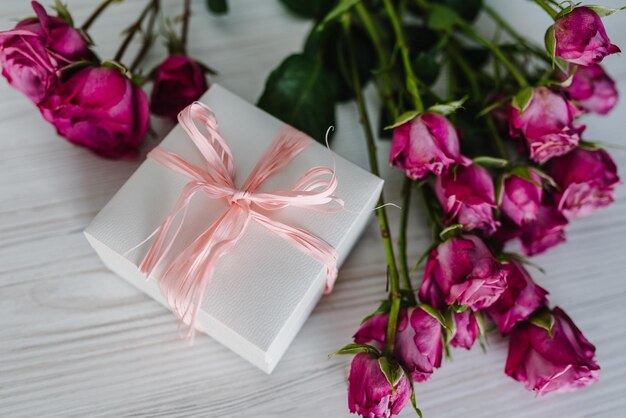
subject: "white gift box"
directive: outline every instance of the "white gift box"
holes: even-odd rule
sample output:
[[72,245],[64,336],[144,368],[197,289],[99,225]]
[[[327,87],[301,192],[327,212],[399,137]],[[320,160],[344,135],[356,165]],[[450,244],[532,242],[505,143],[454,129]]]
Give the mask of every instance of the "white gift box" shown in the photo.
[[[234,250],[220,259],[198,317],[197,328],[215,339],[267,373],[271,373],[321,296],[326,281],[326,270],[323,265],[256,223],[252,221]],[[147,280],[138,268],[149,247],[149,243],[129,252],[134,247],[146,239],[167,217],[188,178],[176,173],[149,158],[137,170],[84,231],[89,242],[107,267],[167,307],[156,280]],[[272,211],[271,217],[286,224],[303,228],[325,240],[337,250],[339,266],[343,262],[365,227],[372,214],[383,184],[382,180],[330,151],[320,143],[312,143],[286,167],[266,180],[260,190],[278,190],[292,187],[296,180],[312,166],[335,166],[338,183],[336,195],[345,202],[345,211],[331,213],[292,207]],[[216,84],[200,100],[215,112],[222,135],[232,151],[237,172],[237,185],[241,184],[284,124]],[[180,251],[229,207],[225,201],[212,199],[199,193],[194,199],[178,240]],[[176,153],[192,164],[202,165],[202,156],[182,128],[177,125],[160,145]]]

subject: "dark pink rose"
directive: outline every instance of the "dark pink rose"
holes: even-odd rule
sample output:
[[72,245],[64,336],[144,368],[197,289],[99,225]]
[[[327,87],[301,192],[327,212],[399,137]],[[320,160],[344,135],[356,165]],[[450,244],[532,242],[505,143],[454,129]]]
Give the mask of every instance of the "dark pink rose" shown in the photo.
[[[411,373],[413,381],[418,382],[428,379],[435,369],[441,366],[443,347],[441,326],[437,320],[420,308],[403,308],[400,312],[398,322],[393,357]],[[380,349],[384,347],[388,317],[386,313],[377,315],[365,321],[354,336],[354,342],[361,344],[370,344]]]
[[54,90],[40,108],[45,119],[55,126],[58,133],[77,145],[85,146],[101,156],[109,158],[136,158],[139,145],[146,133],[149,125],[149,111],[147,99],[144,92],[118,71],[104,67],[89,67],[75,73],[66,81]]
[[208,89],[208,84],[204,72],[199,64],[188,56],[182,55],[171,55],[158,66],[155,75],[150,105],[152,112],[157,115],[169,118],[174,121],[176,121],[178,113],[189,104],[199,99],[204,92]]
[[574,74],[571,83],[565,90],[570,98],[576,101],[580,108],[586,111],[604,115],[610,112],[616,106],[619,95],[614,81],[604,70],[601,65],[594,65],[587,67],[579,66]]
[[440,307],[443,303],[449,305],[455,303],[468,307],[473,310],[480,310],[492,305],[505,290],[507,273],[480,238],[473,235],[468,235],[461,237],[453,237],[443,242],[431,252],[425,269],[423,281],[419,291],[420,300],[431,303],[436,307]]
[[467,310],[461,313],[454,312],[455,328],[455,333],[453,337],[450,341],[450,344],[455,347],[462,347],[469,350],[474,343],[480,331],[479,326],[474,313],[469,310]]
[[511,220],[518,225],[522,225],[534,221],[536,218],[540,208],[543,192],[541,185],[542,179],[533,169],[528,169],[529,175],[532,181],[513,175],[507,177],[504,182],[504,186],[502,195],[501,210]]
[[60,18],[49,16],[43,7],[37,2],[32,1],[32,5],[37,17],[22,20],[11,30],[0,32],[0,63],[3,75],[14,88],[20,91],[37,105],[46,97],[48,90],[58,82],[58,69],[78,60],[90,58],[92,54],[89,51],[87,42],[79,32]]
[[466,164],[468,160],[460,154],[459,136],[456,129],[444,116],[433,113],[425,113],[416,117],[394,129],[390,155],[390,164],[405,171],[407,176],[413,179],[423,178],[430,173],[440,175],[448,170],[449,166],[456,163]]
[[599,63],[603,60],[605,56],[619,52],[621,50],[615,45],[611,44],[599,15],[592,10],[586,7],[576,7],[569,13],[556,20],[554,27],[554,31],[556,39],[556,46],[555,55],[564,59],[572,63],[587,66]]
[[567,219],[561,214],[551,199],[544,198],[540,209],[534,222],[524,225],[521,232],[520,237],[524,254],[528,256],[539,254],[556,245],[565,241],[565,228],[568,223]]
[[603,150],[588,150],[579,148],[563,156],[552,160],[548,167],[548,171],[558,185],[560,189],[555,195],[558,202],[559,209],[569,218],[579,218],[594,212],[598,209],[606,206],[613,202],[614,189],[619,183],[616,166],[609,154]]
[[407,376],[403,374],[396,386],[392,387],[380,368],[378,358],[366,353],[359,353],[353,358],[349,375],[348,390],[348,403],[350,412],[369,418],[390,418],[400,413],[411,396],[411,385]]
[[509,333],[517,323],[527,320],[536,310],[547,303],[546,297],[547,292],[533,281],[526,269],[517,260],[510,260],[509,263],[503,264],[503,268],[507,271],[507,286],[505,290],[494,304],[489,307],[486,311],[496,324],[501,332],[505,334]]
[[567,219],[563,215],[559,210],[552,198],[544,194],[542,203],[535,220],[521,226],[517,225],[511,221],[505,219],[500,227],[493,237],[500,245],[504,245],[508,241],[519,238],[521,242],[523,253],[528,256],[539,254],[566,240],[565,233],[565,228],[568,223]]
[[509,123],[511,136],[524,138],[530,151],[530,158],[539,163],[543,163],[553,157],[564,154],[576,147],[580,139],[580,135],[585,126],[574,124],[574,120],[581,112],[568,100],[561,94],[555,92],[546,87],[536,87],[529,105],[522,114],[513,105],[509,106],[510,112]]
[[584,336],[569,317],[559,308],[555,308],[551,311],[555,321],[552,330],[552,336],[544,329],[527,322],[521,324],[514,328],[510,338],[508,356],[505,369],[506,374],[518,381],[524,382],[527,389],[536,391],[539,396],[552,392],[570,392],[595,383],[598,379],[599,367],[594,358],[595,348]]
[[496,206],[493,181],[487,170],[479,165],[472,164],[465,167],[460,166],[453,172],[446,173],[436,179],[435,186],[435,193],[445,212],[446,216],[450,219],[456,219],[463,227],[465,231],[481,230],[488,236],[496,230],[498,223],[494,220],[493,210]]

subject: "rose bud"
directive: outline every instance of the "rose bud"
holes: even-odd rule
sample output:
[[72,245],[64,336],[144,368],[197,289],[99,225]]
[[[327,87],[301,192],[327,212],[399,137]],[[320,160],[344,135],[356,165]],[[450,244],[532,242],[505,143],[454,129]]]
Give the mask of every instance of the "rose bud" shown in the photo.
[[524,382],[527,389],[536,391],[539,396],[552,392],[568,392],[585,387],[597,381],[600,368],[594,358],[595,348],[584,336],[569,317],[559,308],[553,308],[552,313],[554,320],[550,336],[547,330],[529,322],[525,322],[515,327],[510,337],[508,357],[505,368],[505,373],[518,381]]
[[92,55],[88,48],[88,43],[80,33],[63,20],[57,17],[49,16],[43,7],[37,2],[33,1],[32,5],[37,17],[23,20],[17,23],[14,29],[0,32],[0,63],[3,75],[13,87],[21,92],[37,105],[46,97],[48,90],[58,82],[58,69],[81,59],[91,58]]
[[454,313],[455,327],[455,333],[453,337],[450,341],[450,344],[455,347],[462,347],[469,350],[474,343],[480,331],[478,323],[473,312],[467,310],[460,313],[456,312]]
[[404,373],[397,384],[393,388],[381,370],[378,358],[366,353],[359,353],[353,358],[349,375],[348,390],[348,403],[350,412],[369,418],[387,418],[395,416],[400,413],[411,396],[412,391],[410,381]]
[[425,268],[423,281],[419,291],[420,300],[429,300],[442,301],[449,305],[456,303],[474,310],[484,309],[494,303],[506,288],[506,272],[481,239],[473,235],[466,235],[461,237],[454,237],[445,241],[432,250]]
[[572,11],[557,19],[554,25],[554,32],[556,44],[555,51],[556,56],[572,63],[587,66],[599,63],[608,55],[620,52],[619,48],[611,43],[607,35],[600,17],[596,12],[586,7],[576,7]]
[[175,122],[180,111],[188,105],[199,99],[202,94],[208,89],[208,84],[203,70],[199,64],[188,56],[182,55],[170,55],[156,69],[150,105],[151,111],[156,115],[166,117]]
[[527,271],[522,264],[515,260],[511,260],[507,263],[503,264],[503,268],[507,271],[507,286],[505,290],[494,304],[485,310],[495,323],[502,334],[506,334],[510,332],[517,323],[527,320],[536,310],[547,303],[546,296],[548,292],[534,282]]
[[558,185],[560,189],[555,195],[558,202],[559,209],[569,218],[579,218],[594,212],[598,209],[612,203],[614,199],[614,189],[619,183],[616,166],[609,154],[603,150],[588,150],[579,148],[563,156],[555,159],[548,165],[548,171]]
[[493,210],[496,206],[493,181],[487,170],[479,165],[473,164],[466,167],[459,166],[454,172],[447,173],[437,178],[434,187],[437,197],[443,208],[446,215],[450,220],[456,218],[466,231],[481,230],[487,235],[491,235],[497,229],[497,223],[494,218]]
[[44,118],[55,126],[59,135],[63,136],[75,144],[87,147],[97,154],[107,158],[135,158],[138,152],[138,147],[149,126],[149,111],[147,99],[142,89],[135,85],[126,77],[116,70],[104,67],[89,67],[75,73],[66,81],[54,90],[40,108]]
[[466,164],[468,160],[460,154],[459,138],[457,130],[444,116],[433,113],[426,113],[417,116],[394,129],[390,155],[390,164],[405,171],[407,176],[412,179],[420,179],[431,173],[439,175],[447,171],[450,166],[455,163]]
[[[443,347],[441,326],[437,320],[420,308],[402,308],[399,314],[394,349],[394,358],[411,373],[413,381],[420,382],[428,379],[435,369],[441,366]],[[372,345],[382,350],[385,340],[388,317],[387,313],[376,315],[364,322],[354,336],[355,343]]]
[[618,98],[618,92],[614,81],[604,70],[600,65],[594,65],[587,67],[579,66],[573,76],[571,83],[565,90],[570,98],[576,101],[580,108],[588,112],[592,112],[603,115],[609,113],[616,105]]
[[530,152],[530,158],[541,164],[553,157],[564,154],[577,146],[580,139],[580,134],[584,129],[584,125],[575,125],[574,120],[581,112],[568,100],[561,94],[554,92],[546,87],[536,87],[533,96],[527,108],[521,113],[519,109],[511,105],[509,119],[510,133],[512,137],[524,137]]
[[531,181],[514,175],[510,175],[505,179],[502,196],[501,209],[503,213],[517,225],[521,225],[531,222],[535,220],[539,211],[541,203],[543,191],[541,184],[541,177],[533,170],[529,168],[528,172]]
[[567,219],[560,213],[558,209],[552,201],[552,199],[544,197],[541,207],[534,222],[524,225],[519,236],[524,254],[528,256],[539,254],[556,245],[565,241],[565,227],[568,223]]

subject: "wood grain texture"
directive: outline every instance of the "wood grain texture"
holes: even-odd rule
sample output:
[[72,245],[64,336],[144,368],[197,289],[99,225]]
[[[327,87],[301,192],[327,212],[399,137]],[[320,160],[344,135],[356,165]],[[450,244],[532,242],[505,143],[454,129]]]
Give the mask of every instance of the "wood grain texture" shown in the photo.
[[[106,270],[81,235],[84,227],[140,163],[105,161],[59,139],[30,103],[1,80],[0,85],[0,371],[0,416],[5,417],[192,417],[347,417],[346,380],[350,358],[327,358],[327,354],[348,341],[362,317],[370,312],[384,294],[385,268],[382,247],[373,221],[343,268],[334,293],[322,300],[271,377],[266,375],[207,337],[200,337],[191,348],[178,337],[176,319],[155,302]],[[574,222],[568,230],[569,242],[537,258],[548,274],[534,273],[536,280],[551,292],[551,302],[564,308],[597,347],[597,356],[602,368],[599,384],[578,393],[537,398],[503,374],[507,343],[494,334],[487,355],[478,350],[453,350],[454,362],[447,362],[429,382],[418,385],[418,402],[427,417],[624,417],[626,385],[626,334],[623,320],[626,316],[626,190],[620,187],[615,205],[589,218]],[[204,11],[202,1],[193,1],[196,12],[191,25],[190,52],[221,72],[216,81],[253,103],[259,96],[268,73],[288,53],[298,51],[310,24],[287,15],[277,1],[235,0],[228,15],[217,19]],[[121,38],[116,35],[142,6],[141,0],[130,0],[115,6],[94,26],[93,34],[102,57],[111,56]],[[339,108],[339,131],[333,148],[351,160],[366,167],[365,150],[353,103]],[[516,17],[516,27],[540,41],[549,20],[529,1],[492,2],[506,17]],[[587,137],[624,145],[626,105],[623,101],[609,118],[588,117]],[[414,261],[429,243],[422,214],[417,208],[411,216],[409,256]],[[0,15],[1,28],[9,28],[16,18],[31,14],[27,1],[3,0]],[[626,13],[604,20],[615,44],[626,46]],[[609,71],[617,78],[622,92],[626,92],[626,58],[615,56],[606,60]],[[93,1],[69,0],[69,6],[80,23],[94,6]],[[386,170],[388,198],[398,201],[399,173]],[[612,150],[618,165],[626,168],[626,152]],[[384,166],[389,144],[380,143],[380,161]],[[176,14],[181,2],[165,2],[168,11]],[[486,34],[493,29],[484,18],[478,24]],[[391,208],[392,225],[397,229],[398,213]],[[168,126],[154,121],[161,136]],[[157,143],[156,139],[146,140],[145,151]],[[616,7],[622,1],[602,1]],[[151,58],[153,64],[159,59],[156,52]],[[408,407],[402,416],[413,416]]]

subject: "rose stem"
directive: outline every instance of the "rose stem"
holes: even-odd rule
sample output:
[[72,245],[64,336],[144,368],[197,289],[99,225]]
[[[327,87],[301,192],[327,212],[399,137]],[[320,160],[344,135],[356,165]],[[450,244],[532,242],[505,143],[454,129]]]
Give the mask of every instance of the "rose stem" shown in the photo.
[[535,3],[539,5],[542,9],[548,13],[553,20],[555,20],[555,19],[558,14],[559,13],[555,10],[548,4],[543,0],[535,0]]
[[153,45],[154,43],[154,27],[160,8],[160,1],[156,0],[155,5],[149,18],[143,44],[141,48],[132,63],[130,67],[130,72],[134,74],[134,72],[145,57],[145,56]]
[[83,24],[81,27],[82,31],[87,31],[90,27],[100,15],[109,5],[118,0],[105,0],[96,8]]
[[396,38],[396,42],[402,58],[403,65],[406,75],[406,87],[413,100],[415,108],[418,112],[423,113],[424,111],[424,106],[418,90],[418,80],[414,73],[410,59],[408,47],[407,47],[399,20],[391,0],[383,0],[384,6],[393,28]]
[[378,29],[375,24],[367,8],[361,3],[357,3],[355,10],[369,35],[375,48],[381,69],[383,70],[380,75],[380,94],[390,113],[391,113],[392,121],[398,116],[398,110],[393,98],[393,94],[390,77],[387,70],[389,67],[389,58]]
[[141,24],[148,14],[155,6],[157,4],[157,0],[150,0],[136,21],[126,30],[127,34],[114,57],[113,61],[119,62],[122,58],[127,48],[138,30],[141,29]]
[[403,281],[404,287],[408,290],[409,300],[412,305],[416,305],[417,301],[411,284],[408,264],[407,259],[407,239],[406,239],[408,223],[408,217],[411,199],[411,194],[413,186],[413,182],[406,176],[404,183],[402,192],[403,196],[403,202],[402,206],[398,241],[400,273]]
[[[381,235],[383,240],[387,260],[388,274],[390,286],[389,294],[391,301],[387,331],[385,349],[385,354],[391,354],[394,346],[395,334],[401,299],[399,284],[399,278],[388,221],[383,193],[381,193],[376,211]],[[354,91],[360,119],[366,139],[370,167],[370,171],[375,175],[379,176],[380,172],[377,160],[377,154],[374,136],[362,91],[362,87],[359,77],[350,29],[349,15],[345,14],[343,20],[343,26],[347,39],[352,86]]]
[[184,9],[182,17],[181,38],[181,43],[186,54],[186,48],[188,36],[189,26],[189,21],[191,14],[191,0],[184,0]]

